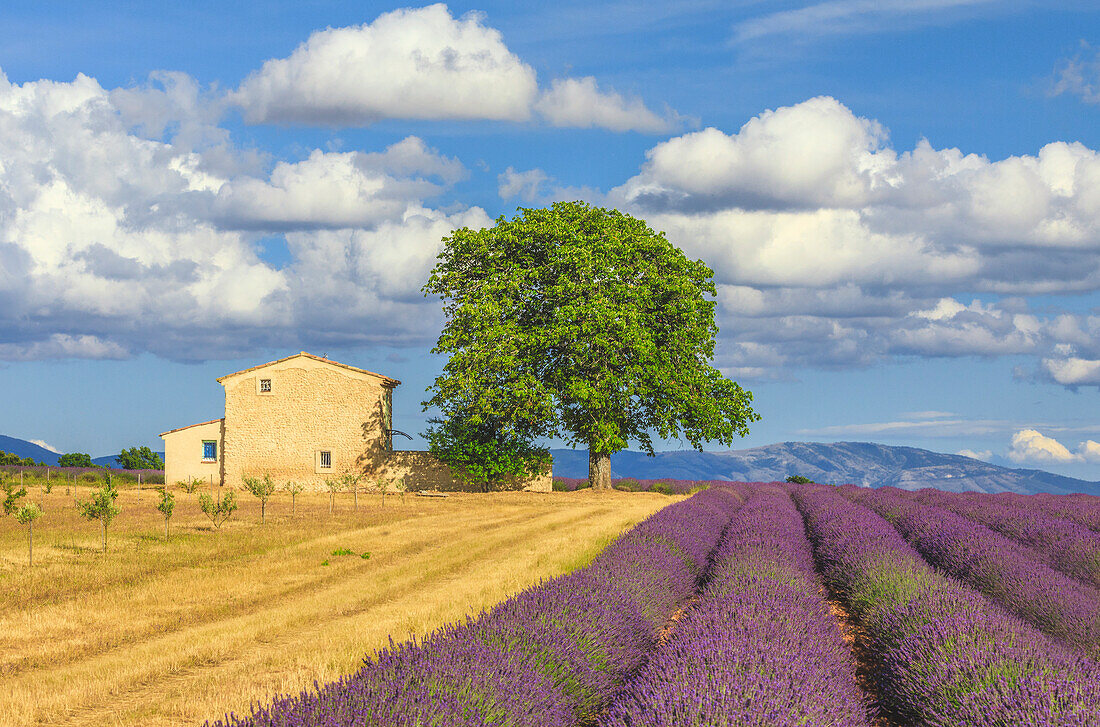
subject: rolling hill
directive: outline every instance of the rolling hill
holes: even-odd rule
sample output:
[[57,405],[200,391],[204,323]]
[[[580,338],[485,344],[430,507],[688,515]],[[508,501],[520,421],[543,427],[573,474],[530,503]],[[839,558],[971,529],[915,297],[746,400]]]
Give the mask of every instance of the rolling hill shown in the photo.
[[[12,453],[22,457],[30,457],[37,461],[56,466],[59,454],[33,443],[22,439],[0,435],[0,451]],[[98,457],[92,459],[93,464],[106,467],[117,467],[117,453]],[[165,452],[155,452],[163,459]]]
[[30,457],[37,461],[43,462],[47,464],[56,464],[59,456],[58,454],[41,446],[28,441],[8,436],[0,435],[0,451],[16,454],[20,457]]
[[[946,454],[910,447],[858,442],[817,443],[805,442],[787,442],[754,448],[721,452],[667,451],[650,458],[642,452],[626,451],[612,455],[612,477],[657,478],[699,480],[776,481],[793,474],[803,475],[819,482],[856,484],[869,487],[893,486],[909,490],[932,487],[947,491],[1012,492],[1031,494],[1042,492],[1061,494],[1076,492],[1100,495],[1100,482],[1091,482],[1032,469],[1013,469],[954,454]],[[585,450],[552,449],[555,476],[587,478],[588,457]]]

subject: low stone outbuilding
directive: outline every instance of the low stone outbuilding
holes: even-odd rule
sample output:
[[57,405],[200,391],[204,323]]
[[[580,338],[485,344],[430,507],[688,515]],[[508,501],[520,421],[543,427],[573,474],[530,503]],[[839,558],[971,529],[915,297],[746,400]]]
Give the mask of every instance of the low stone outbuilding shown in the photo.
[[[225,417],[163,433],[167,483],[198,479],[214,484],[240,486],[243,476],[269,474],[280,484],[292,479],[316,490],[323,487],[324,481],[350,471],[363,475],[365,486],[372,480],[403,478],[408,489],[456,489],[459,484],[448,467],[425,452],[393,450],[392,392],[401,383],[396,379],[303,352],[295,355],[223,376],[216,380],[225,388]],[[551,479],[549,472],[530,481],[528,490],[550,491]]]

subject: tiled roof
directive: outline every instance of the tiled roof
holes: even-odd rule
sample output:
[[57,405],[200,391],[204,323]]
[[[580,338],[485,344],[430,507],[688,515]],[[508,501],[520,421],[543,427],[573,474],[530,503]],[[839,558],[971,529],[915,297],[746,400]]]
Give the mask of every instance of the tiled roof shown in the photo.
[[287,361],[299,357],[306,357],[314,360],[323,362],[334,366],[369,375],[382,379],[384,386],[394,387],[400,384],[400,381],[380,374],[334,361],[302,351],[298,354],[255,366],[220,377],[217,380],[219,383],[230,377],[245,373]]

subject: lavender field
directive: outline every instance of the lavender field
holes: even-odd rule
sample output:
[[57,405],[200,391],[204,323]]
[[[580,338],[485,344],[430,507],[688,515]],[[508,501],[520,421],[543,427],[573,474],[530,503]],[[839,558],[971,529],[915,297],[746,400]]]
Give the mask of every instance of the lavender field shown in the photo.
[[[772,483],[708,483],[703,489],[649,517],[611,544],[588,566],[522,592],[471,619],[445,627],[418,641],[399,642],[365,659],[357,673],[254,708],[250,715],[225,715],[214,727],[338,726],[699,727],[726,725],[837,727],[924,725],[1100,725],[1100,498],[1077,496],[1004,496]],[[671,483],[674,491],[691,491],[684,483]]]

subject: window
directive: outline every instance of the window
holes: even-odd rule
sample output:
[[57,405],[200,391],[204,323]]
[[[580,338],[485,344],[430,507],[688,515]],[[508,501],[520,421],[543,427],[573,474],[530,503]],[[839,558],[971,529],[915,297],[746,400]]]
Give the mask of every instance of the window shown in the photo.
[[331,451],[321,451],[319,454],[319,467],[322,469],[331,469]]
[[203,461],[217,461],[217,445],[216,441],[203,441]]
[[271,393],[272,389],[271,386],[271,379],[260,379],[259,384],[259,391],[262,393]]

